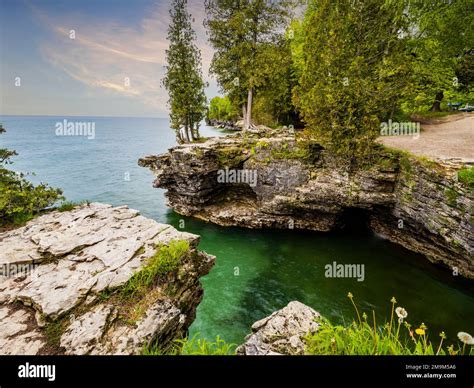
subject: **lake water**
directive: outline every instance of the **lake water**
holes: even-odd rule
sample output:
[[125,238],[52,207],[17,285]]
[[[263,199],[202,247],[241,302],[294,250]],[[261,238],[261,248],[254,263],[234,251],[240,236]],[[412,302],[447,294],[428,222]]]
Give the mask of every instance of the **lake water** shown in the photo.
[[[209,275],[201,279],[206,293],[190,331],[212,340],[218,335],[229,342],[241,343],[255,321],[286,305],[289,301],[298,300],[311,306],[335,322],[351,321],[355,315],[346,293],[352,292],[363,310],[370,316],[371,310],[375,310],[379,323],[390,317],[390,297],[394,296],[408,312],[408,321],[416,326],[423,321],[428,327],[430,336],[437,339],[438,333],[443,329],[450,338],[455,338],[457,331],[467,331],[474,335],[474,289],[472,284],[430,264],[423,258],[385,241],[369,232],[347,232],[343,234],[328,234],[296,231],[252,230],[220,227],[181,216],[166,207],[163,190],[152,188],[153,175],[150,171],[137,165],[137,160],[145,155],[162,153],[175,144],[174,133],[168,128],[168,119],[126,118],[25,117],[3,116],[0,120],[8,132],[0,136],[0,148],[15,149],[19,154],[11,168],[20,171],[37,173],[31,179],[36,182],[42,181],[63,189],[68,200],[77,201],[85,200],[105,202],[115,205],[125,204],[160,222],[171,224],[178,228],[181,218],[186,222],[184,230],[202,235],[200,248],[217,257],[216,264]],[[95,138],[55,136],[55,124],[66,119],[73,121],[87,121],[95,123]],[[326,278],[324,266],[334,261],[338,263],[365,264],[365,280]],[[200,133],[205,136],[222,135],[218,130],[204,126]]]

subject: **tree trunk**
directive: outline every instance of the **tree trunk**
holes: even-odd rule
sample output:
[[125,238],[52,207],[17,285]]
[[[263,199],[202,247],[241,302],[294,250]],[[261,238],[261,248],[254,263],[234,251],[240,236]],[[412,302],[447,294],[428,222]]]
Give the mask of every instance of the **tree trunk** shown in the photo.
[[245,103],[243,104],[242,105],[242,113],[244,125],[243,124],[243,129],[246,130],[247,128],[247,111]]
[[185,139],[184,139],[186,143],[189,143],[190,141],[189,137],[189,133],[188,126],[186,125],[183,130]]
[[247,111],[246,128],[244,129],[249,129],[251,125],[251,120],[252,106],[253,94],[253,90],[251,87],[248,91],[247,106]]
[[443,91],[441,91],[436,94],[435,100],[431,108],[430,109],[431,112],[440,112],[441,110],[441,101],[443,100],[444,96],[444,95]]

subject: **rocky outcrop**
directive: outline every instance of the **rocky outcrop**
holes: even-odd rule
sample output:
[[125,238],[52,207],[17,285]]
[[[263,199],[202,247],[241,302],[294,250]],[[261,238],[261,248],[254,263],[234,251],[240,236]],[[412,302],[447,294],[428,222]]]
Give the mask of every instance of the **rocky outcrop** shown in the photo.
[[[203,296],[199,278],[208,273],[214,262],[215,258],[197,250],[198,236],[181,232],[168,225],[158,223],[125,206],[117,207],[94,203],[80,206],[68,212],[53,211],[31,221],[24,227],[0,234],[0,267],[2,271],[0,282],[0,354],[136,354],[141,352],[144,346],[151,344],[166,348],[172,340],[183,336],[194,319],[196,308]],[[150,273],[154,277],[146,278]]]
[[[328,231],[344,227],[350,214],[357,214],[375,231],[392,241],[424,255],[431,261],[444,264],[464,276],[474,278],[472,216],[473,190],[457,180],[457,171],[464,165],[454,161],[429,161],[406,154],[385,150],[380,156],[379,160],[369,168],[349,169],[338,164],[319,143],[297,139],[286,131],[270,130],[259,127],[251,130],[221,138],[212,138],[202,143],[187,144],[172,148],[165,154],[140,159],[139,164],[152,170],[156,177],[154,186],[167,189],[168,205],[181,214],[191,216],[225,226],[238,226],[252,228],[290,228],[320,231]],[[239,178],[239,173],[256,174],[256,184]]]
[[310,333],[312,334],[317,332],[319,325],[316,321],[320,318],[320,314],[311,308],[297,301],[293,301],[282,309],[277,311],[265,318],[256,322],[252,326],[252,333],[247,336],[244,343],[237,348],[237,354],[242,355],[301,355],[305,354],[305,346],[304,337]]
[[237,121],[225,120],[209,119],[211,120],[206,120],[206,124],[209,126],[213,126],[213,127],[230,131],[241,131],[243,127],[243,121],[241,120]]

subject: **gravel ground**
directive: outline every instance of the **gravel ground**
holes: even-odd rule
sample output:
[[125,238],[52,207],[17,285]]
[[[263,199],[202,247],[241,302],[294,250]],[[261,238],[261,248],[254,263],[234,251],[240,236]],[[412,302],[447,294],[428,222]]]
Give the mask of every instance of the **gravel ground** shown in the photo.
[[421,132],[418,138],[411,136],[384,136],[379,138],[380,142],[389,147],[405,150],[418,155],[436,159],[459,159],[463,162],[470,163],[474,163],[474,113],[461,113],[440,119],[431,120],[429,124],[421,124]]

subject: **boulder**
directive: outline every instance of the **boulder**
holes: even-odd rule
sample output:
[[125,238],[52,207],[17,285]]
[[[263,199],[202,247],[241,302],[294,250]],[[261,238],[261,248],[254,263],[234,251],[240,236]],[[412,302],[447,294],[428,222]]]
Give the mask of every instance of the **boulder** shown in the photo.
[[303,355],[305,351],[304,337],[309,333],[315,333],[318,329],[319,325],[316,320],[320,318],[320,314],[313,309],[297,301],[292,301],[287,306],[265,318],[256,322],[252,326],[252,333],[247,336],[244,343],[237,348],[237,354],[242,355]]

